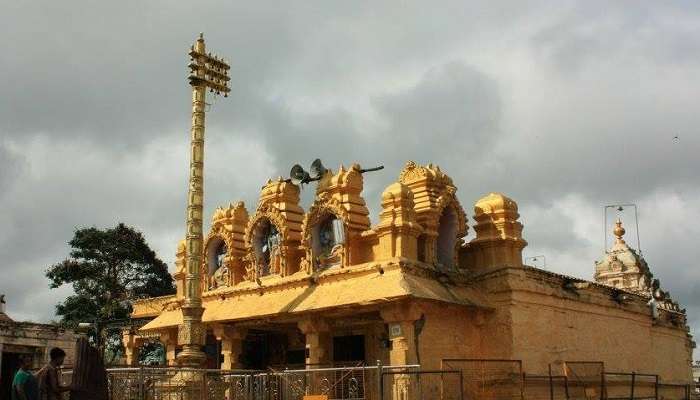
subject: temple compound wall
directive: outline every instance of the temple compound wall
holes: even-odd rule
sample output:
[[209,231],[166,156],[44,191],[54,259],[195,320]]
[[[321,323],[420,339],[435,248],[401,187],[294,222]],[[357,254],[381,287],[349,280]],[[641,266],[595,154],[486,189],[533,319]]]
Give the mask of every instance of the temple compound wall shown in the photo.
[[[691,378],[691,354],[694,344],[687,325],[685,313],[660,286],[641,257],[624,242],[621,222],[617,223],[615,244],[595,266],[595,281],[561,275],[523,264],[522,251],[526,244],[516,202],[502,194],[490,193],[474,205],[473,235],[468,236],[468,218],[457,197],[453,182],[438,166],[408,163],[397,180],[383,191],[378,224],[371,226],[362,192],[364,176],[359,165],[327,172],[318,183],[314,202],[306,212],[299,204],[299,187],[280,178],[266,182],[256,208],[250,213],[241,202],[216,210],[205,244],[201,269],[204,313],[202,318],[208,330],[206,349],[209,367],[228,369],[263,369],[294,365],[308,366],[385,363],[396,365],[419,364],[426,369],[440,369],[446,359],[497,359],[522,360],[523,371],[539,375],[572,361],[603,361],[607,370],[658,374],[666,382],[688,383]],[[123,332],[129,362],[134,363],[140,342],[157,339],[166,346],[168,362],[172,364],[179,349],[178,332],[182,317],[185,247],[178,245],[175,279],[179,288],[176,295],[134,302],[132,318],[148,321],[140,330]]]

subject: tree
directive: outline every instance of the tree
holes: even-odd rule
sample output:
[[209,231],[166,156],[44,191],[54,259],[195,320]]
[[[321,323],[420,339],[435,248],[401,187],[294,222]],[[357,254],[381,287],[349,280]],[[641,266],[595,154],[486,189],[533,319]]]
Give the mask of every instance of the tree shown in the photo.
[[[173,294],[175,290],[172,277],[167,271],[167,267],[150,248],[141,233],[120,222],[116,227],[103,230],[92,227],[77,229],[73,238],[69,243],[72,249],[68,258],[63,261],[48,268],[45,275],[51,280],[50,287],[57,288],[66,284],[71,284],[75,293],[56,306],[56,312],[66,326],[74,327],[81,322],[95,323],[96,328],[91,334],[92,340],[100,345],[106,344],[112,354],[116,353],[114,346],[120,346],[118,338],[119,329],[113,329],[121,323],[126,323],[131,312],[131,301],[135,299]],[[98,333],[106,333],[107,337],[103,338]]]

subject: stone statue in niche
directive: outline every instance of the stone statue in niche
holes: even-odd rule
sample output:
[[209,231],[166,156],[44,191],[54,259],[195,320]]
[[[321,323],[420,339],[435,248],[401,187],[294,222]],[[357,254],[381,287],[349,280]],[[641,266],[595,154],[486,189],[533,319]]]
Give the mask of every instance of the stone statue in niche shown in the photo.
[[230,282],[229,277],[229,271],[226,266],[222,266],[216,270],[213,276],[214,288],[219,287],[225,286],[229,286]]
[[274,224],[268,222],[261,227],[261,231],[259,237],[259,250],[257,255],[258,273],[259,276],[263,276],[271,274],[276,274],[281,272],[282,256],[280,246],[280,234]]
[[317,266],[324,267],[340,264],[342,260],[342,255],[345,238],[343,221],[334,217],[329,217],[322,221],[318,226],[317,239],[317,257],[316,255]]
[[214,254],[212,262],[214,263],[214,271],[211,277],[210,288],[215,288],[230,285],[230,278],[229,269],[226,263],[226,257],[227,249],[226,244],[222,242],[216,249]]

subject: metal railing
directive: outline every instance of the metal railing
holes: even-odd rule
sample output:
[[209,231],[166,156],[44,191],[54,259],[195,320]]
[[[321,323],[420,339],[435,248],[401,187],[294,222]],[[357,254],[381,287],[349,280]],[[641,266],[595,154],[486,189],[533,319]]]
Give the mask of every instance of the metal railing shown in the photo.
[[382,372],[379,392],[382,400],[416,400],[429,399],[452,400],[462,400],[464,397],[463,387],[464,389],[463,375],[461,371],[455,370],[399,370],[386,371]]
[[451,360],[443,360],[441,370],[421,370],[419,365],[385,366],[379,364],[372,366],[318,367],[262,371],[141,367],[108,369],[110,400],[303,400],[305,396],[320,395],[330,400],[417,400],[421,399],[440,400],[573,400],[577,399],[600,400],[691,400],[691,388],[690,384],[673,384],[660,382],[658,375],[607,371],[593,363],[564,365],[550,366],[548,374],[533,375],[522,372],[522,363],[516,360]]
[[399,369],[405,374],[418,370],[419,365],[397,366],[365,366],[326,368],[292,369],[266,371],[170,368],[120,368],[108,370],[110,400],[191,400],[195,399],[220,400],[301,400],[308,395],[324,395],[330,400],[380,400],[379,388],[383,374]]
[[606,371],[602,362],[581,361],[569,362],[549,366],[549,372],[545,375],[526,374],[522,370],[522,362],[518,360],[474,359],[444,359],[441,366],[443,370],[458,370],[462,372],[464,398],[471,400],[572,400],[576,399],[601,400],[690,400],[692,392],[690,384],[667,383],[661,382],[658,375],[633,372],[618,372]]
[[457,370],[463,373],[463,392],[466,399],[491,400],[515,400],[524,398],[524,387],[522,367],[522,362],[518,360],[496,359],[442,359],[441,370]]

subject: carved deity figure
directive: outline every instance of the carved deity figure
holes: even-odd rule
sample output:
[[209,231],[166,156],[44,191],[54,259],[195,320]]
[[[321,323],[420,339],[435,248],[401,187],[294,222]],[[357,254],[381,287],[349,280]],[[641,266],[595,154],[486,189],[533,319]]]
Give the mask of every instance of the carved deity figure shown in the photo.
[[227,248],[223,241],[216,249],[212,260],[214,264],[212,269],[214,270],[210,279],[210,288],[215,288],[230,285],[230,278],[229,269],[226,263],[226,258]]
[[259,237],[259,254],[257,254],[257,259],[258,275],[262,276],[279,273],[281,272],[281,266],[282,256],[280,248],[280,243],[281,241],[280,234],[274,224],[269,223],[263,225],[261,233]]
[[223,265],[217,269],[212,277],[213,281],[213,288],[219,287],[230,286],[229,273],[229,268]]
[[342,259],[342,254],[344,242],[344,228],[342,220],[334,217],[331,217],[324,220],[319,224],[318,231],[318,244],[316,260],[317,260],[317,266],[322,267],[339,264]]

